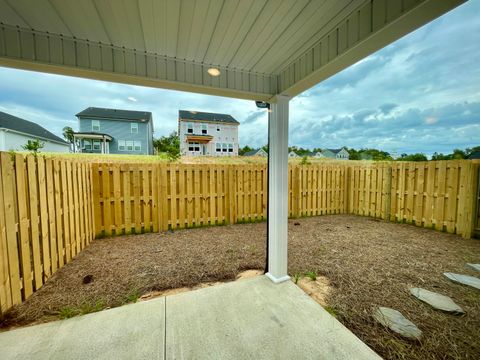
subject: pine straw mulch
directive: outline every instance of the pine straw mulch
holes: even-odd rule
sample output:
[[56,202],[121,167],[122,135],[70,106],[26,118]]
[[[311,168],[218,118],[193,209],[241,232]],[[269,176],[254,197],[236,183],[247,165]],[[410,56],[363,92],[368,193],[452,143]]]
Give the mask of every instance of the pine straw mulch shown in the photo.
[[[442,272],[455,272],[476,275],[475,271],[466,267],[466,262],[480,262],[480,240],[463,240],[457,236],[403,224],[388,223],[369,218],[346,215],[335,215],[291,220],[289,224],[289,271],[291,275],[313,271],[327,278],[332,288],[326,300],[330,312],[359,337],[383,357],[391,359],[447,359],[451,358],[480,359],[480,291],[453,283],[443,277]],[[166,233],[125,236],[95,241],[72,261],[60,270],[37,292],[25,302],[8,313],[1,325],[6,328],[53,320],[66,308],[96,307],[115,307],[152,291],[183,287],[192,287],[200,283],[233,280],[238,273],[246,269],[260,269],[264,268],[266,223],[259,223],[185,230]],[[399,310],[424,332],[422,342],[404,340],[376,323],[371,316],[375,306],[387,306]],[[421,287],[450,296],[466,311],[466,316],[455,316],[436,311],[409,295],[409,287]],[[85,275],[93,275],[93,282],[84,285],[82,280]]]

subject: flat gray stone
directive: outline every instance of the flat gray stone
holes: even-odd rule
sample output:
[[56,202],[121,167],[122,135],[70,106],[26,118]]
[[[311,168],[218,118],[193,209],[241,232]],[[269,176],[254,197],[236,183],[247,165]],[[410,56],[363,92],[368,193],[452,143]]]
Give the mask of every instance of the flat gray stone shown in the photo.
[[379,322],[386,327],[399,334],[407,338],[419,340],[422,335],[422,331],[413,323],[407,319],[398,311],[390,308],[384,307],[378,307],[374,314],[374,318]]
[[410,291],[411,294],[420,300],[428,304],[434,308],[440,310],[456,314],[463,314],[464,310],[453,301],[450,297],[433,292],[425,289],[419,288],[411,288]]
[[475,270],[480,271],[480,264],[468,263],[467,264],[467,265]]
[[480,289],[480,279],[476,277],[467,275],[452,273],[444,273],[444,276],[453,281],[479,289]]

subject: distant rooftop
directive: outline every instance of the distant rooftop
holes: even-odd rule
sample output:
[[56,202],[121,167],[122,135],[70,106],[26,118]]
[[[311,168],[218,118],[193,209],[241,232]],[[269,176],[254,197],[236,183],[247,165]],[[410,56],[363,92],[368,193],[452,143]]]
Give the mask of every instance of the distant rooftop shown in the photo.
[[138,111],[127,110],[91,107],[90,107],[76,114],[77,117],[81,118],[85,117],[88,118],[97,118],[117,120],[133,120],[145,122],[151,121],[152,117],[152,112]]
[[19,132],[30,135],[35,138],[44,139],[53,141],[65,144],[68,144],[63,139],[55,135],[41,126],[33,122],[20,118],[14,116],[0,111],[0,128],[3,128]]
[[240,124],[237,120],[230,115],[226,114],[213,113],[193,111],[179,110],[179,118],[183,120],[203,121],[208,122],[219,122],[235,124]]

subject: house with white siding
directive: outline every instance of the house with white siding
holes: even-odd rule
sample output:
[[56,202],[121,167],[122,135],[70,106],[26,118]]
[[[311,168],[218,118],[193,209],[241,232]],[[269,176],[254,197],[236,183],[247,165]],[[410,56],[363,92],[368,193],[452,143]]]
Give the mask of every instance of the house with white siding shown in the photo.
[[178,126],[178,130],[180,145],[180,151],[182,155],[193,156],[237,156],[239,148],[238,130],[239,122],[230,115],[226,114],[211,113],[194,111],[179,110]]
[[42,152],[70,152],[70,144],[39,125],[35,123],[9,114],[4,112],[0,112],[0,151],[7,151],[11,150],[18,151],[23,151],[22,146],[26,145],[29,140],[39,140],[43,145]]

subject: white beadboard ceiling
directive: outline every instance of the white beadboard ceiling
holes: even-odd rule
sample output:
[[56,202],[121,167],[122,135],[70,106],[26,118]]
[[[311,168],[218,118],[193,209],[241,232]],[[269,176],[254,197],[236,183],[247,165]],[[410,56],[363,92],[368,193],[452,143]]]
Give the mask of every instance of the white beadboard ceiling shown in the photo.
[[[424,14],[418,25],[406,26],[401,32],[407,32],[461,3],[461,0],[0,0],[0,24],[50,35],[57,35],[94,44],[100,43],[103,51],[110,46],[161,57],[185,64],[216,66],[236,73],[251,74],[255,77],[255,90],[243,80],[242,91],[274,94],[289,88],[301,78],[316,70],[314,48],[323,41],[323,52],[328,62],[341,53],[343,34],[346,40],[344,51],[376,32],[375,23],[379,24],[378,30],[398,20],[414,14],[416,8],[433,9],[431,14]],[[313,59],[304,58],[306,70],[298,69],[300,75],[295,75],[295,62],[300,62],[311,50]],[[215,82],[207,84],[203,78],[200,85],[216,86]],[[20,35],[19,48],[26,47]],[[7,45],[14,40],[5,35]],[[190,71],[186,65],[185,72],[195,72],[194,67]],[[225,84],[239,89],[239,85]],[[258,82],[265,83],[258,89]],[[323,67],[322,59],[317,64]]]

